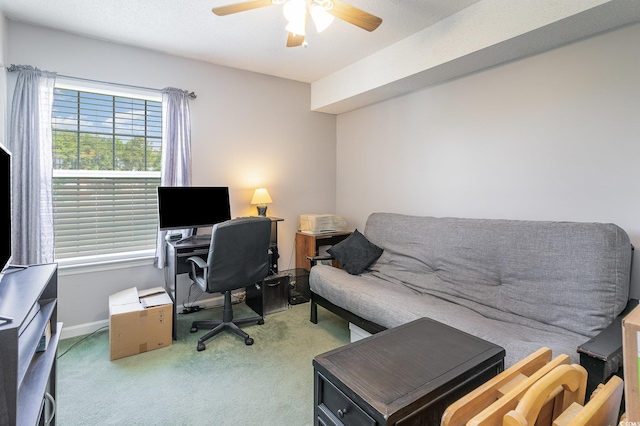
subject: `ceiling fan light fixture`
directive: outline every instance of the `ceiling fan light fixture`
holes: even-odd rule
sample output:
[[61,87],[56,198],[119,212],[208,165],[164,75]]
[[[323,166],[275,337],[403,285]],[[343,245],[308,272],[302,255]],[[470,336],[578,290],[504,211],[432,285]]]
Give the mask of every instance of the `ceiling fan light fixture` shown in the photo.
[[284,4],[283,8],[283,12],[285,19],[289,22],[293,21],[298,20],[306,15],[306,0],[289,0]]
[[324,31],[332,22],[336,18],[370,32],[378,28],[382,22],[381,18],[350,5],[340,0],[244,0],[243,2],[213,8],[212,12],[218,16],[223,16],[267,7],[273,5],[283,5],[283,13],[287,22],[286,29],[288,33],[286,47],[307,46],[305,37],[307,18],[310,14],[318,32]]
[[289,32],[296,35],[300,35],[304,36],[305,34],[305,25],[304,21],[300,22],[301,21],[290,21],[285,28],[287,32]]
[[305,35],[306,19],[307,11],[306,4],[306,0],[288,0],[283,7],[283,13],[288,23],[286,30],[291,33],[299,35]]
[[330,26],[334,19],[334,17],[325,10],[322,5],[314,1],[309,8],[309,12],[314,23],[316,27],[317,32],[320,33]]

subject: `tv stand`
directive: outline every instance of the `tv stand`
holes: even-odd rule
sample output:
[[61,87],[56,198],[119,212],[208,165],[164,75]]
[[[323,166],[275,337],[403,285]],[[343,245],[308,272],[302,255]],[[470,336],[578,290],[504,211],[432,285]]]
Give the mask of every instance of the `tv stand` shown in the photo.
[[29,268],[29,265],[25,265],[9,264],[5,270],[5,272],[13,272],[23,270]]
[[[0,396],[0,424],[17,425],[55,424],[56,370],[57,366],[56,355],[62,324],[57,322],[57,264],[45,264],[32,266],[4,275],[0,281],[0,311],[5,318],[10,317],[14,320],[0,324]],[[44,351],[36,352],[47,327],[50,329],[50,340]]]

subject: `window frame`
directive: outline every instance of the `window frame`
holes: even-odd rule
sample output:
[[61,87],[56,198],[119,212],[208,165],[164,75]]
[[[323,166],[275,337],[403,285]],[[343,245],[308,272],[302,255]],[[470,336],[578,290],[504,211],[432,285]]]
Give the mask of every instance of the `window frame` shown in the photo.
[[[151,249],[131,251],[118,253],[93,255],[54,259],[63,275],[70,275],[89,272],[95,272],[142,266],[152,266],[155,255],[155,248]],[[162,94],[158,91],[120,85],[89,80],[78,80],[61,77],[57,77],[55,85],[55,89],[64,89],[108,95],[148,100],[162,103]],[[148,177],[161,178],[161,171],[139,171],[133,172],[119,171],[73,170],[53,169],[53,177],[101,177],[105,176],[116,177]]]

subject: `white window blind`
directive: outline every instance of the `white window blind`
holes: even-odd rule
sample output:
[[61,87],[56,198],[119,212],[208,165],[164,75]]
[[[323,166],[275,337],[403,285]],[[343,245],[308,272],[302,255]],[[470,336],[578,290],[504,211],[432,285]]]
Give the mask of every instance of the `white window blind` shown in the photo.
[[108,255],[154,249],[157,229],[157,187],[160,183],[161,137],[161,102],[100,93],[94,93],[57,87],[54,93],[53,118],[53,200],[56,259]]
[[157,228],[157,198],[156,189],[159,184],[159,173],[147,173],[147,177],[139,176],[127,176],[127,173],[115,173],[111,176],[90,176],[55,172],[54,177],[54,188],[53,195],[55,227],[55,252],[57,258],[97,255],[150,249],[154,247]]

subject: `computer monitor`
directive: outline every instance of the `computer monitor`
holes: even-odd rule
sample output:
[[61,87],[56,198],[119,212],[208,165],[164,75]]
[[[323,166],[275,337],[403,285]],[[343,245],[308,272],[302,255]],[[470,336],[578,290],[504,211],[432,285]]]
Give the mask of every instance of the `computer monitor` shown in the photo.
[[199,227],[208,227],[227,220],[231,219],[228,187],[158,187],[158,197],[159,227],[161,231],[194,228],[194,235]]

